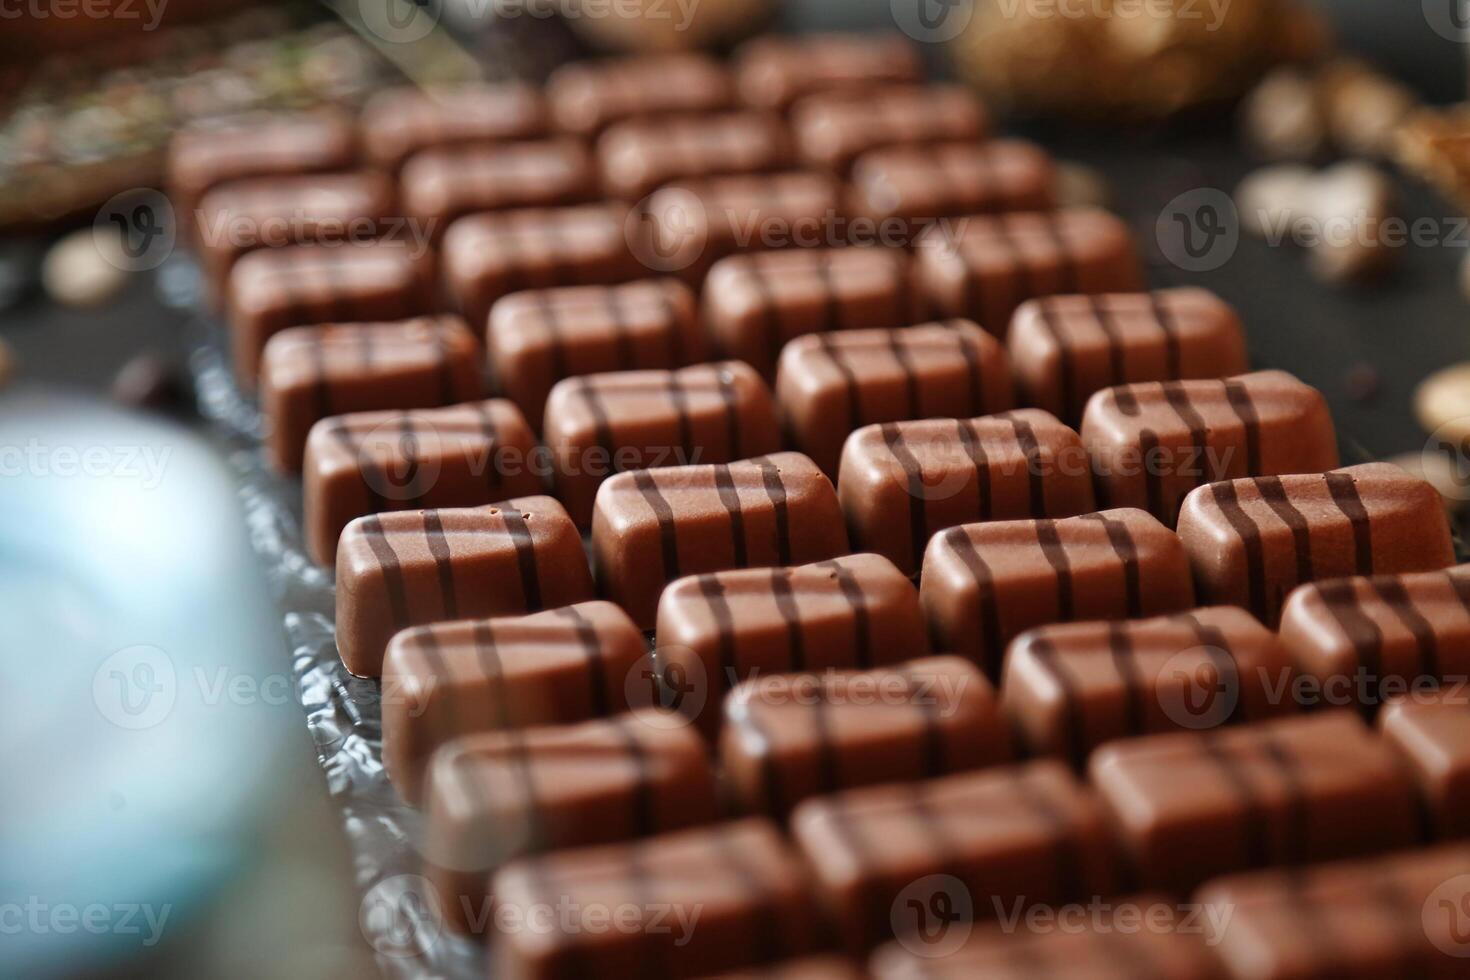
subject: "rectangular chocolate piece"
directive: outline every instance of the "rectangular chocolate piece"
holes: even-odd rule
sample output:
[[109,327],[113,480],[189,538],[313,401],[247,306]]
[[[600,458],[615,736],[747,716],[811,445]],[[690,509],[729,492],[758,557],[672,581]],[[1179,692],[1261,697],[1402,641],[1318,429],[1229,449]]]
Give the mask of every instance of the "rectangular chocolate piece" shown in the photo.
[[1218,380],[1145,382],[1106,389],[1089,400],[1081,432],[1096,474],[1098,493],[1102,506],[1146,508],[1168,526],[1175,526],[1183,498],[1198,486],[1227,479],[1325,471],[1339,467],[1335,428],[1326,400],[1319,391],[1283,371],[1261,371]]
[[1068,208],[1056,211],[976,216],[961,222],[934,225],[921,234],[916,247],[916,277],[927,300],[942,317],[968,317],[999,336],[1005,336],[1014,313],[1026,300],[1050,295],[1128,292],[1142,289],[1143,277],[1130,230],[1119,218],[1093,208]]
[[720,111],[733,105],[733,87],[728,70],[716,60],[704,54],[676,53],[573,62],[555,70],[547,83],[546,92],[555,125],[563,132],[591,138],[613,123],[632,118],[655,118]]
[[488,146],[543,138],[550,132],[550,115],[539,89],[522,81],[491,84],[478,83],[427,88],[405,87],[381,91],[370,98],[361,112],[360,127],[364,154],[370,163],[387,172],[396,173],[405,161],[421,149],[450,146]]
[[1089,779],[1103,797],[1130,856],[1137,880],[1144,886],[1183,894],[1216,875],[1250,869],[1320,862],[1412,846],[1418,838],[1416,804],[1410,782],[1393,753],[1353,713],[1337,711],[1206,731],[1156,735],[1110,743],[1092,754]]
[[517,291],[584,285],[610,285],[641,278],[649,273],[632,252],[625,226],[629,210],[619,205],[599,204],[570,208],[525,210],[471,215],[451,224],[442,243],[444,278],[455,304],[475,330],[484,329],[494,302]]
[[710,272],[703,292],[703,311],[707,329],[724,356],[746,361],[771,380],[784,344],[801,335],[833,331],[901,327],[921,321],[924,314],[923,302],[913,285],[910,258],[900,250],[863,248],[797,249],[733,256],[718,262]]
[[1027,301],[1014,313],[1007,341],[1012,367],[1027,403],[1047,410],[1073,425],[1080,422],[1089,398],[1097,391],[1124,383],[1227,377],[1249,370],[1242,325],[1235,310],[1212,293],[1199,288],[1176,288],[1144,293],[1056,296]]
[[437,240],[455,219],[476,212],[573,205],[594,200],[597,196],[596,177],[590,153],[579,141],[566,139],[485,146],[456,146],[425,149],[414,155],[403,166],[400,181],[400,195],[404,211],[423,222]]
[[495,920],[488,888],[492,873],[516,858],[570,848],[619,843],[713,822],[717,816],[715,783],[706,746],[696,732],[657,711],[646,710],[567,726],[545,726],[457,738],[437,750],[429,767],[423,791],[426,799],[425,862],[447,920],[459,932],[481,933]]
[[1040,980],[1224,980],[1208,942],[1213,940],[1209,921],[1194,909],[1164,895],[1147,894],[1040,910],[1034,920],[1005,924],[986,924],[972,930],[934,917],[933,910],[908,910],[915,930],[876,950],[869,964],[872,980],[970,980],[975,977]]
[[855,546],[885,555],[909,575],[919,571],[932,536],[961,524],[1049,517],[1068,517],[1094,511],[1093,487],[1082,444],[1076,433],[1043,411],[1024,409],[971,419],[933,418],[868,426],[854,432],[844,447],[837,489]]
[[797,448],[809,455],[828,475],[836,477],[846,437],[866,425],[914,419],[981,416],[1007,411],[1015,402],[1005,351],[993,337],[969,321],[956,320],[896,329],[878,329],[812,334],[797,338],[784,347],[778,362],[776,388],[785,424]]
[[1146,512],[1126,508],[1055,520],[1014,520],[956,526],[934,537],[925,553],[920,589],[935,649],[957,652],[980,664],[991,678],[1000,677],[1002,655],[1009,641],[1031,627],[1075,621],[1134,619],[1187,609],[1195,605],[1187,557],[1179,538]]
[[892,146],[928,146],[949,142],[981,141],[990,129],[989,111],[971,89],[957,85],[912,86],[896,85],[880,87],[865,93],[834,92],[809,96],[792,107],[792,129],[800,161],[807,166],[845,176],[857,158],[869,151]]
[[1290,694],[1294,673],[1289,655],[1276,637],[1247,611],[1233,607],[1209,607],[1187,612],[1142,620],[1062,624],[1041,627],[1021,634],[1007,650],[1002,689],[1003,701],[1029,754],[1065,759],[1081,769],[1094,748],[1115,739],[1180,730],[1198,730],[1277,717],[1297,710]]
[[301,471],[309,432],[323,418],[362,411],[438,407],[478,399],[484,394],[478,344],[458,317],[440,316],[389,323],[334,324],[286,329],[267,339],[260,363],[260,401],[267,428],[265,442],[274,467],[289,474]]
[[679,701],[678,706],[712,736],[720,726],[724,693],[743,681],[765,674],[828,669],[868,669],[921,656],[928,649],[917,589],[889,562],[877,555],[858,554],[792,567],[729,570],[681,578],[666,589],[658,605],[656,653],[665,686]]
[[1011,761],[1010,733],[993,687],[973,665],[959,657],[933,657],[863,672],[834,670],[758,677],[740,684],[726,696],[719,757],[723,774],[742,810],[785,819],[796,805],[807,798],[862,786],[926,779]]
[[901,146],[870,151],[859,158],[852,168],[852,209],[878,223],[900,223],[914,233],[939,219],[955,217],[938,225],[962,236],[970,218],[957,216],[1046,211],[1056,206],[1054,161],[1037,145],[1021,140],[998,140],[984,143],[949,143],[930,146]]
[[336,567],[336,618],[338,646],[343,662],[354,675],[379,677],[383,655],[393,634],[410,627],[458,619],[527,613],[583,601],[595,594],[579,533],[561,505],[550,497],[534,496],[476,508],[398,512],[361,517],[348,525],[340,538]]
[[632,470],[703,463],[729,463],[780,451],[781,439],[773,398],[764,381],[747,365],[737,360],[671,370],[629,371],[571,377],[557,384],[547,401],[544,437],[554,471],[556,494],[581,528],[590,525],[597,489],[609,475]]
[[240,256],[256,249],[326,241],[341,246],[354,242],[364,242],[402,228],[394,220],[396,191],[390,179],[377,173],[337,173],[315,175],[285,175],[237,180],[217,186],[202,197],[195,212],[181,217],[194,225],[191,237],[196,243],[206,279],[215,299],[224,297],[230,269]]
[[602,190],[609,196],[632,204],[670,182],[734,174],[774,173],[791,165],[794,156],[789,133],[783,121],[775,115],[758,112],[739,112],[654,120],[631,120],[611,126],[598,140],[597,153]]
[[229,276],[228,315],[236,381],[245,391],[255,390],[261,354],[270,336],[290,327],[333,323],[378,322],[407,319],[434,311],[433,256],[417,244],[400,241],[378,240],[347,245],[307,244],[259,250],[243,255],[234,265]]
[[833,33],[792,36],[766,35],[745,43],[737,52],[735,70],[739,98],[747,106],[783,110],[805,95],[829,91],[867,92],[891,84],[913,84],[924,80],[923,63],[914,44],[896,33],[885,35],[865,33]]
[[642,210],[638,254],[645,263],[665,273],[676,274],[692,283],[701,283],[715,261],[737,253],[792,248],[807,248],[850,244],[843,236],[849,231],[840,218],[844,212],[841,184],[827,175],[794,171],[790,173],[739,175],[680,181],[653,193]]
[[1454,564],[1454,550],[1442,501],[1432,486],[1391,464],[1373,463],[1316,474],[1251,478],[1209,484],[1190,493],[1182,506],[1177,531],[1187,547],[1202,602],[1246,606],[1272,628],[1277,624],[1285,598],[1298,584],[1353,575],[1397,574],[1442,569]]
[[1117,882],[1116,861],[1102,809],[1095,797],[1061,763],[1042,761],[906,784],[864,788],[806,800],[792,817],[792,834],[814,871],[820,895],[834,915],[842,942],[851,951],[865,950],[892,937],[895,927],[914,923],[916,907],[945,911],[951,921],[989,918],[1004,910],[1075,901],[1113,892]]
[[1281,615],[1280,636],[1301,672],[1314,681],[1312,692],[1333,705],[1375,708],[1392,695],[1420,692],[1441,682],[1461,683],[1470,677],[1470,566],[1459,566],[1442,571],[1334,579],[1301,586],[1290,594]]
[[641,280],[617,286],[580,286],[518,292],[497,301],[490,313],[487,340],[488,359],[500,390],[519,405],[535,431],[540,432],[546,400],[556,383],[566,378],[607,372],[675,368],[708,360],[708,344],[701,329],[694,294],[676,279]]
[[1420,691],[1390,700],[1379,714],[1378,727],[1383,739],[1396,750],[1413,776],[1430,819],[1433,835],[1440,839],[1470,838],[1470,686],[1461,671],[1461,676],[1436,691]]
[[[248,178],[324,173],[351,170],[357,163],[356,133],[352,121],[341,113],[324,111],[309,113],[281,113],[244,124],[221,126],[197,126],[178,133],[168,147],[167,183],[172,205],[179,216],[191,215],[206,192],[225,182]],[[180,221],[179,230],[186,238],[194,232],[191,221]]]
[[534,730],[539,726],[564,725],[654,705],[652,666],[643,635],[619,607],[597,599],[527,615],[433,623],[402,631],[390,640],[382,666],[383,765],[403,799],[415,804],[421,801],[425,769],[436,749],[456,739],[492,731]]
[[[802,862],[770,821],[750,819],[707,828],[684,830],[627,844],[572,850],[517,861],[494,876],[492,892],[507,914],[524,923],[543,918],[547,901],[566,905],[571,917],[564,927],[558,921],[551,932],[522,928],[504,933],[493,946],[492,975],[539,980],[594,974],[604,980],[643,980],[654,963],[659,976],[675,980],[775,962],[813,952],[821,946],[821,926]],[[618,910],[617,928],[606,928],[609,910]]]
[[684,576],[751,567],[786,566],[830,559],[847,552],[847,535],[832,484],[804,455],[781,453],[728,464],[683,466],[619,474],[604,482],[597,495],[593,520],[592,541],[599,581],[606,595],[623,606],[642,628],[653,627],[664,586]]
[[1470,849],[1462,845],[1444,845],[1426,850],[1310,868],[1233,876],[1207,885],[1197,898],[1201,904],[1228,914],[1215,915],[1223,924],[1214,949],[1230,980],[1381,980],[1385,978],[1457,978],[1465,976],[1470,939],[1464,932],[1464,910],[1470,903]]
[[306,543],[314,562],[333,568],[341,530],[355,518],[389,511],[469,507],[545,491],[534,435],[513,403],[496,398],[436,409],[357,412],[323,419],[312,428],[305,451],[302,508]]

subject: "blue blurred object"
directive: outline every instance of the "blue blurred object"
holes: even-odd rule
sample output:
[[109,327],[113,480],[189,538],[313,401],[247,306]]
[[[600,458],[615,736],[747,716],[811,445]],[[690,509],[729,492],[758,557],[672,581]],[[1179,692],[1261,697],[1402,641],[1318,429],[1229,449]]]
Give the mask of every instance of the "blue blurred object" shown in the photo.
[[0,915],[0,974],[30,978],[69,975],[118,968],[184,928],[241,861],[272,799],[266,784],[289,732],[300,724],[281,630],[248,543],[232,480],[215,450],[186,430],[71,396],[33,390],[0,397],[0,621],[6,625],[0,668]]

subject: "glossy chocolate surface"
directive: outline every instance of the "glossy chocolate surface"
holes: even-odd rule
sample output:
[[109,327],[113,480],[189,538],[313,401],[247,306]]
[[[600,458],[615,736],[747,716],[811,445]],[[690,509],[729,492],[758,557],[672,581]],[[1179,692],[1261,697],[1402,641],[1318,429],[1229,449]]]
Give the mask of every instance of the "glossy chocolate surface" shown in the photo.
[[1443,839],[1470,838],[1470,684],[1461,676],[1437,690],[1422,690],[1395,698],[1385,705],[1378,718],[1378,729],[1386,742],[1396,750],[1415,779],[1435,837]]
[[792,108],[791,124],[799,157],[805,165],[845,176],[855,160],[867,151],[890,146],[923,146],[946,142],[979,141],[985,138],[991,125],[988,111],[971,89],[954,85],[917,86],[891,85],[860,93],[837,92],[809,95]]
[[555,125],[563,132],[592,137],[612,123],[627,119],[672,116],[712,112],[729,108],[733,99],[731,79],[723,64],[703,54],[681,53],[616,58],[572,63],[555,70],[548,81],[546,91]]
[[400,178],[401,202],[406,213],[422,221],[436,239],[442,236],[451,222],[464,215],[479,212],[572,205],[594,200],[597,195],[593,163],[586,148],[575,140],[563,139],[487,146],[470,145],[427,148],[405,161]]
[[748,42],[736,52],[735,66],[736,84],[741,101],[750,106],[783,110],[803,96],[826,91],[867,92],[891,83],[915,83],[922,80],[924,72],[918,50],[910,40],[896,33],[885,35],[828,33],[786,37],[767,35]]
[[538,139],[549,134],[550,116],[540,89],[522,82],[389,89],[375,94],[364,107],[359,120],[364,154],[370,163],[387,172],[396,172],[403,162],[419,150],[435,147],[471,145],[487,146]]
[[733,174],[771,173],[785,169],[794,161],[789,133],[779,116],[756,112],[738,112],[655,120],[632,120],[611,126],[597,141],[597,156],[602,190],[607,196],[632,204],[669,182]]
[[940,225],[962,237],[971,215],[1047,211],[1056,206],[1054,161],[1037,145],[1019,139],[895,147],[873,150],[859,157],[852,168],[852,206],[856,212],[878,222],[902,222],[915,231],[938,219],[955,218]]

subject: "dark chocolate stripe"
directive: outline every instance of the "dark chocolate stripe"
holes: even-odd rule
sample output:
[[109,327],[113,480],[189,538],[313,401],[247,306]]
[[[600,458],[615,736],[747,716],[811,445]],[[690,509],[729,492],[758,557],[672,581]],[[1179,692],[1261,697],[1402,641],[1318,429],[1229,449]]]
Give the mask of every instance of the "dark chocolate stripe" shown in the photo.
[[1310,815],[1304,791],[1299,762],[1291,753],[1288,746],[1283,744],[1265,728],[1257,733],[1261,739],[1263,752],[1272,762],[1285,784],[1284,851],[1281,864],[1296,865],[1308,860],[1310,852]]
[[1086,887],[1080,843],[1075,834],[1075,830],[1063,809],[1039,786],[1035,785],[1027,778],[1028,772],[1024,767],[1014,767],[1009,770],[1014,776],[1012,783],[1021,802],[1046,828],[1054,843],[1056,854],[1055,881],[1056,902],[1066,902],[1084,897]]
[[545,290],[536,290],[531,294],[541,315],[547,334],[549,351],[552,365],[552,375],[555,380],[561,380],[570,376],[558,312]]
[[1039,518],[1048,516],[1049,512],[1046,501],[1044,471],[1039,442],[1030,423],[1012,413],[1007,413],[1004,417],[1011,425],[1016,441],[1024,456],[1028,481],[1029,511],[1032,517]]
[[336,415],[332,403],[332,387],[328,374],[328,369],[324,328],[319,328],[311,333],[308,345],[312,365],[313,387],[313,399],[316,417],[321,420]]
[[748,898],[756,919],[754,940],[755,962],[774,963],[786,957],[790,951],[778,917],[778,899],[761,879],[759,873],[734,846],[729,835],[716,833],[710,838],[715,842],[721,861],[737,881]]
[[1377,624],[1367,615],[1358,599],[1355,580],[1344,578],[1320,582],[1315,585],[1317,595],[1347,639],[1354,652],[1359,669],[1368,677],[1378,679],[1381,683],[1383,669],[1382,656],[1384,638]]
[[1002,632],[999,617],[999,607],[993,572],[962,526],[947,530],[943,537],[944,541],[966,567],[976,582],[977,587],[981,637],[984,651],[982,667],[992,679],[999,676]]
[[1124,719],[1125,731],[1131,735],[1144,735],[1146,728],[1145,691],[1146,686],[1138,667],[1131,633],[1125,623],[1109,622],[1107,628],[1110,655],[1124,690]]
[[332,416],[327,422],[328,432],[349,456],[358,468],[364,490],[368,498],[368,508],[370,513],[380,513],[395,509],[389,501],[385,499],[379,489],[380,483],[385,478],[376,469],[374,462],[364,453],[356,435],[346,421],[344,416]]
[[454,366],[450,356],[446,333],[435,321],[431,328],[433,345],[435,350],[435,369],[439,387],[438,404],[444,406],[453,405],[459,401],[458,390],[455,380]]
[[622,304],[621,294],[614,288],[610,287],[603,293],[613,330],[616,354],[616,361],[619,370],[630,370],[636,366],[636,356],[632,344],[632,340],[625,311]]
[[819,563],[821,567],[831,569],[842,593],[852,613],[854,636],[853,648],[855,657],[855,665],[861,669],[870,668],[875,659],[875,653],[867,597],[861,585],[851,571],[835,559]]
[[671,367],[683,366],[689,360],[681,327],[681,318],[666,290],[660,284],[659,295],[668,334],[668,347]]
[[1070,762],[1078,771],[1084,767],[1088,752],[1085,712],[1072,675],[1062,662],[1053,643],[1041,630],[1032,639],[1030,649],[1037,662],[1057,686],[1061,696],[1064,728],[1063,739]]
[[923,417],[919,382],[909,353],[898,330],[889,330],[887,334],[887,340],[890,351],[902,374],[905,392],[906,418],[915,419]]
[[969,384],[970,404],[970,415],[975,416],[985,415],[984,376],[978,352],[969,342],[960,320],[945,321],[943,325],[953,332],[958,351],[965,361]]
[[1242,423],[1245,435],[1247,455],[1247,474],[1252,476],[1262,474],[1262,468],[1259,426],[1259,417],[1248,390],[1243,384],[1237,381],[1228,380],[1224,383],[1228,403]]
[[1323,476],[1334,503],[1350,522],[1354,541],[1356,574],[1370,576],[1374,574],[1374,560],[1371,519],[1358,491],[1354,478],[1347,473],[1329,472]]
[[1432,974],[1432,955],[1426,949],[1423,942],[1424,936],[1423,904],[1389,874],[1373,875],[1368,888],[1370,898],[1397,934],[1394,945],[1396,955],[1394,975],[1399,980],[1427,980]]
[[1230,643],[1222,630],[1215,626],[1206,624],[1193,613],[1180,613],[1178,618],[1188,624],[1195,633],[1197,642],[1211,660],[1221,681],[1223,690],[1236,692],[1235,701],[1225,721],[1231,723],[1246,720],[1244,689],[1240,667]]
[[[1147,507],[1150,514],[1164,514],[1162,475],[1159,468],[1149,461],[1154,458],[1159,447],[1159,440],[1156,432],[1150,428],[1144,427],[1139,431],[1140,459],[1144,472]],[[1111,504],[1110,481],[1096,481],[1101,503],[1106,506]]]
[[487,402],[481,401],[474,404],[475,411],[480,421],[480,428],[486,444],[486,463],[487,469],[486,478],[491,500],[499,499],[503,485],[499,460],[501,449],[499,431],[492,412]]
[[772,506],[775,525],[777,553],[777,563],[784,566],[792,563],[791,533],[787,490],[778,467],[765,459],[754,460],[760,468],[763,478],[764,488]]
[[[745,735],[741,743],[747,746],[759,764],[759,775],[767,812],[779,816],[784,816],[789,810],[781,772],[774,755],[773,742],[770,732],[759,715],[761,704],[758,694],[743,702],[743,710],[729,715],[731,722]],[[723,608],[724,617],[729,618],[728,605]],[[713,609],[714,600],[707,594]],[[719,593],[721,603],[724,595]],[[722,651],[722,660],[727,656]]]
[[1062,224],[1054,212],[1043,212],[1040,216],[1043,228],[1054,248],[1058,264],[1059,282],[1058,294],[1078,294],[1086,292],[1081,286],[1078,264]]
[[523,513],[513,506],[507,504],[500,507],[506,530],[516,551],[520,577],[528,613],[542,609],[542,594],[537,555],[534,538]]
[[843,380],[848,408],[848,431],[854,431],[862,426],[864,417],[861,410],[861,393],[859,384],[855,374],[838,347],[833,344],[831,334],[823,332],[816,335],[818,346],[838,371]]
[[1180,341],[1178,326],[1172,313],[1158,292],[1150,292],[1149,297],[1153,315],[1164,335],[1166,356],[1166,367],[1167,377],[1171,379],[1182,379],[1183,375]]
[[1056,577],[1056,594],[1058,606],[1058,621],[1065,622],[1073,620],[1075,616],[1074,590],[1069,557],[1065,546],[1061,541],[1056,521],[1047,519],[1034,521],[1038,545]]
[[718,464],[713,467],[713,475],[719,499],[729,518],[735,568],[748,567],[749,563],[743,511],[738,492],[729,465],[725,464]]
[[574,626],[578,643],[584,657],[587,673],[587,685],[593,716],[602,717],[611,713],[611,698],[609,693],[601,639],[594,625],[579,608],[574,605],[559,608],[556,612],[560,617],[570,620]]
[[1296,565],[1294,582],[1278,586],[1277,595],[1271,597],[1270,619],[1274,620],[1282,600],[1292,585],[1311,581],[1314,576],[1314,564],[1312,552],[1312,537],[1310,523],[1288,496],[1280,479],[1276,477],[1255,478],[1254,483],[1263,499],[1291,532]]
[[1128,618],[1139,618],[1145,613],[1141,581],[1141,565],[1139,551],[1125,522],[1099,514],[1093,514],[1086,517],[1104,525],[1111,546],[1123,569]]
[[900,427],[895,423],[885,423],[880,427],[886,446],[903,471],[908,499],[910,544],[915,567],[921,564],[929,536],[927,517],[927,505],[922,466],[906,444]]
[[648,470],[632,470],[632,477],[636,486],[654,514],[659,527],[663,568],[663,580],[668,582],[680,577],[677,537],[677,523],[670,506],[659,490],[653,477]]
[[419,444],[416,426],[411,412],[404,412],[399,421],[399,431],[398,448],[405,470],[404,489],[407,495],[407,509],[416,509],[422,506],[422,491],[418,486],[421,464],[418,454]]
[[618,715],[611,720],[613,725],[623,740],[634,777],[629,800],[634,836],[641,838],[653,835],[659,830],[654,797],[653,775],[646,748],[641,740],[639,725],[631,715]]
[[445,618],[451,620],[459,618],[456,586],[451,548],[443,526],[440,514],[437,510],[425,510],[423,514],[424,532],[428,549],[436,567]]
[[833,331],[843,329],[844,314],[839,291],[832,276],[830,256],[822,255],[816,259],[815,270],[822,287],[825,307],[824,318],[820,331]]
[[[1201,465],[1193,483],[1196,487],[1205,481],[1205,462],[1209,448],[1209,426],[1192,401],[1186,388],[1179,381],[1168,381],[1160,385],[1166,402],[1188,429],[1191,447]],[[1170,515],[1177,515],[1180,504],[1180,498],[1167,502]]]
[[794,673],[806,670],[806,653],[800,612],[796,601],[789,568],[772,568],[770,572],[770,587],[776,607],[786,630],[788,655],[787,668]]
[[1062,407],[1061,415],[1064,421],[1072,421],[1078,416],[1076,373],[1071,345],[1062,335],[1049,300],[1040,297],[1037,301],[1038,320],[1049,335],[1057,351],[1058,384]]
[[1211,497],[1242,542],[1247,562],[1247,581],[1251,608],[1258,616],[1267,617],[1269,613],[1267,606],[1267,587],[1262,536],[1259,528],[1240,503],[1236,484],[1230,480],[1209,485]]
[[[1110,311],[1099,296],[1089,295],[1087,299],[1093,318],[1105,337],[1110,368],[1110,375],[1115,385],[1123,385],[1128,381],[1126,365],[1126,350],[1123,338],[1119,332]],[[1121,410],[1127,415],[1137,414],[1137,405],[1130,391],[1118,396]],[[1125,402],[1133,402],[1132,412],[1126,407]]]
[[379,515],[375,514],[364,519],[361,527],[363,535],[381,569],[390,609],[390,619],[396,631],[408,626],[410,621],[403,567],[382,525]]
[[599,449],[606,454],[609,473],[613,471],[616,452],[615,436],[612,430],[611,420],[593,378],[584,376],[576,379],[574,391],[583,401],[592,417],[596,442]]
[[818,789],[820,795],[826,795],[837,791],[845,785],[842,773],[841,759],[832,736],[829,713],[831,696],[821,676],[813,674],[794,676],[792,683],[797,684],[808,679],[817,686],[816,697],[812,700],[809,714],[813,727]]
[[769,282],[756,257],[752,256],[746,260],[745,267],[757,293],[764,316],[765,337],[769,363],[775,364],[785,341],[785,327],[782,321],[780,308],[776,301]]
[[975,423],[967,420],[956,420],[957,435],[975,472],[977,495],[977,519],[982,522],[991,520],[993,516],[993,499],[990,470],[988,456],[976,431]]
[[1271,862],[1272,854],[1268,817],[1263,804],[1240,764],[1223,743],[1215,729],[1201,734],[1200,744],[1204,752],[1220,771],[1241,803],[1243,810],[1243,825],[1247,869],[1267,867]]
[[697,580],[700,593],[706,602],[715,621],[720,664],[718,682],[715,693],[721,694],[742,680],[736,645],[736,634],[733,614],[726,596],[724,586],[715,574],[702,574]]
[[439,704],[440,710],[438,716],[429,716],[428,722],[438,736],[435,744],[441,745],[463,734],[467,729],[459,717],[456,694],[454,690],[453,675],[445,657],[436,632],[432,627],[420,627],[414,629],[410,635],[423,657],[428,674],[428,695]]
[[677,429],[677,444],[685,454],[685,462],[693,454],[695,446],[690,415],[688,394],[683,385],[683,381],[679,371],[674,370],[667,373],[665,389],[675,414]]
[[[728,443],[732,459],[742,459],[745,455],[743,445],[741,420],[739,408],[739,400],[735,391],[733,373],[721,367],[717,372],[720,396],[722,400],[725,417]],[[696,447],[689,445],[688,449],[691,459]]]
[[504,667],[499,651],[492,623],[488,620],[479,620],[474,624],[472,645],[494,703],[497,728],[513,728],[509,693],[507,689]]
[[912,699],[920,714],[922,725],[920,735],[920,775],[924,778],[934,778],[948,772],[950,768],[947,746],[939,708],[932,697],[926,698],[919,695],[917,681],[908,663],[896,667],[896,672],[904,679],[907,696]]

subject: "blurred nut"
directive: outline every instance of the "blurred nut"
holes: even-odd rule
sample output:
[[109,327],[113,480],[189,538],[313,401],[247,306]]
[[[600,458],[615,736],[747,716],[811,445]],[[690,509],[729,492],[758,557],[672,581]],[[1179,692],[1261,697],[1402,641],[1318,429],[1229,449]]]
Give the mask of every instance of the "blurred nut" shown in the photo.
[[1400,251],[1384,238],[1384,224],[1392,217],[1395,195],[1389,177],[1374,166],[1360,162],[1348,162],[1329,168],[1317,176],[1312,185],[1311,196],[1315,217],[1320,226],[1317,241],[1310,243],[1310,263],[1315,273],[1325,281],[1333,282],[1366,280],[1380,275],[1394,263]]
[[66,235],[53,245],[43,261],[41,279],[46,292],[57,302],[66,306],[81,308],[97,307],[116,296],[124,286],[128,275],[124,268],[125,261],[120,240],[89,227]]
[[1315,81],[1296,69],[1280,69],[1270,74],[1255,88],[1242,105],[1241,120],[1246,142],[1267,159],[1305,161],[1320,156],[1327,148],[1327,130],[1325,116]]
[[1093,167],[1070,161],[1059,161],[1056,170],[1056,194],[1058,207],[1090,207],[1109,208],[1113,197],[1111,185],[1105,176]]
[[1421,427],[1426,431],[1453,445],[1464,445],[1470,438],[1470,361],[1438,370],[1420,383],[1414,394],[1414,409]]
[[1290,235],[1296,223],[1311,214],[1311,185],[1314,179],[1313,170],[1299,165],[1279,165],[1259,169],[1248,175],[1235,190],[1235,202],[1243,229],[1258,236],[1270,239]]
[[1340,58],[1324,68],[1319,77],[1321,98],[1329,134],[1338,147],[1351,155],[1387,158],[1392,154],[1397,130],[1414,108],[1417,101],[1412,91],[1405,86],[1359,62]]

